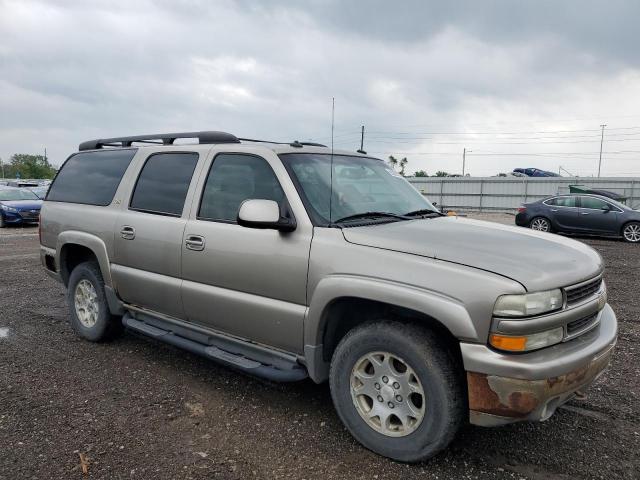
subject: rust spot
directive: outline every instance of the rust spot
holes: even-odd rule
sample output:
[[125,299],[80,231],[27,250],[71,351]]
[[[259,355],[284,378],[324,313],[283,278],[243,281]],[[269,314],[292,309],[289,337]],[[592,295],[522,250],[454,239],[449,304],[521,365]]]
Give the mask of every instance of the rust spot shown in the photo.
[[487,375],[474,372],[467,372],[469,404],[469,409],[495,415],[510,417],[524,417],[536,408],[538,404],[537,400],[531,393],[518,391],[511,392],[508,396],[509,400],[507,405],[502,403],[498,394],[490,386]]

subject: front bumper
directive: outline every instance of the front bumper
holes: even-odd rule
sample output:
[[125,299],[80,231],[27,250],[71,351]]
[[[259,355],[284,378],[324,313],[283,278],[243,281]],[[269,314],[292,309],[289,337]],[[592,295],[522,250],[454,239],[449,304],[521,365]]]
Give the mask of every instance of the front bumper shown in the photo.
[[492,426],[525,420],[539,421],[548,419],[558,407],[580,393],[598,378],[608,365],[617,339],[617,320],[611,307],[607,304],[601,312],[598,326],[589,332],[568,342],[529,353],[519,354],[506,354],[497,352],[484,345],[461,343],[461,349],[467,377],[470,417],[470,422],[477,425]]

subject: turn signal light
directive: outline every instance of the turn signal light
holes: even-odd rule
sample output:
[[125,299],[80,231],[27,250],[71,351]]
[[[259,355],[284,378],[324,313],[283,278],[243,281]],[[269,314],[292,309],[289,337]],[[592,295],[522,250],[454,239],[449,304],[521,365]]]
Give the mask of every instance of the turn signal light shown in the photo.
[[525,336],[505,336],[497,334],[491,334],[490,339],[490,344],[494,347],[501,350],[519,352],[525,351],[526,347],[527,339]]

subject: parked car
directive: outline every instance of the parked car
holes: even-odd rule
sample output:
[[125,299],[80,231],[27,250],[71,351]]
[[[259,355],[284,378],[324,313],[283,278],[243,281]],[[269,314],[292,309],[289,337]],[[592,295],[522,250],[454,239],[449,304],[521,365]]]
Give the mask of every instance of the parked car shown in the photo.
[[636,243],[640,242],[640,212],[610,198],[598,195],[562,195],[550,197],[539,201],[527,204],[519,208],[515,220],[516,225],[527,227],[538,231],[622,237],[627,242]]
[[[272,380],[329,382],[334,406],[346,427],[366,448],[400,461],[412,462],[427,459],[447,446],[465,421],[484,426],[549,418],[559,406],[589,386],[608,365],[617,336],[617,320],[607,301],[601,256],[581,242],[497,224],[443,215],[386,162],[361,154],[301,143],[282,144],[245,140],[223,132],[184,133],[89,140],[65,161],[50,189],[42,211],[40,260],[48,273],[66,286],[72,326],[78,335],[90,341],[105,341],[125,327],[245,372]],[[199,143],[172,145],[178,138],[197,138]]]
[[0,228],[10,225],[18,225],[38,222],[42,201],[32,192],[28,190],[19,188],[4,186],[0,186]]
[[515,174],[521,174],[530,177],[559,177],[562,175],[553,172],[541,170],[536,168],[515,168],[512,173]]

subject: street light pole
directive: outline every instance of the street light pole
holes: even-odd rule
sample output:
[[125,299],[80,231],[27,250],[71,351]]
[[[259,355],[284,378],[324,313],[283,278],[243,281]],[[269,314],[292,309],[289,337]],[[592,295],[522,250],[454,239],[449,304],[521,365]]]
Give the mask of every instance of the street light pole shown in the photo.
[[601,138],[600,153],[599,157],[598,174],[598,179],[601,175],[601,171],[602,153],[603,145],[604,129],[607,125],[605,124],[601,124],[603,125],[600,125],[602,130],[601,133]]
[[471,149],[467,152],[466,147],[464,148],[463,149],[463,157],[462,170],[462,174],[463,178],[465,174],[466,158],[466,153],[470,153],[472,153]]

